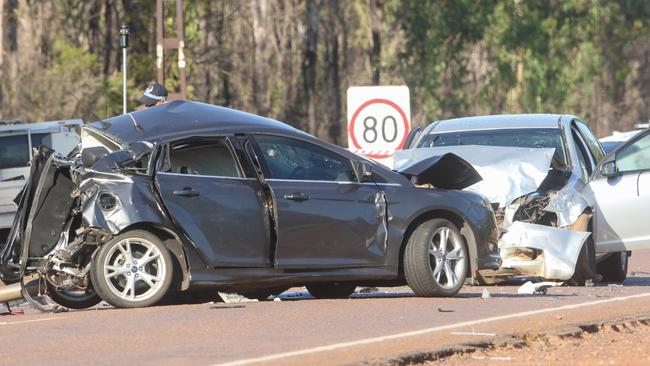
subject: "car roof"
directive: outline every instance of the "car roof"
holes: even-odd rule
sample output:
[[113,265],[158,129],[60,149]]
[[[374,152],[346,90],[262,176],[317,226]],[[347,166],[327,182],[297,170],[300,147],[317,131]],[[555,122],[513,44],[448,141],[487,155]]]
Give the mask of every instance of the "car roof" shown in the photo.
[[439,133],[480,130],[493,129],[533,128],[559,128],[559,124],[561,115],[553,114],[510,114],[508,115],[493,115],[466,117],[438,121],[434,122],[426,129],[425,133]]
[[182,100],[175,100],[153,107],[129,113],[92,123],[88,127],[101,133],[124,145],[138,141],[163,142],[194,135],[224,134],[254,132],[267,132],[298,136],[303,138],[311,136],[297,129],[279,121],[232,109],[199,102]]

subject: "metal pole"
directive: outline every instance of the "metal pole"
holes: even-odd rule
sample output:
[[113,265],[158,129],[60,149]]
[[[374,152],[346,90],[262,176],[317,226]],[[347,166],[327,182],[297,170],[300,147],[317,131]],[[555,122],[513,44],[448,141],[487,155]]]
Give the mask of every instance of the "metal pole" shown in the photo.
[[129,29],[128,25],[122,24],[120,31],[120,45],[122,49],[122,61],[123,83],[123,114],[127,114],[127,55],[128,41]]

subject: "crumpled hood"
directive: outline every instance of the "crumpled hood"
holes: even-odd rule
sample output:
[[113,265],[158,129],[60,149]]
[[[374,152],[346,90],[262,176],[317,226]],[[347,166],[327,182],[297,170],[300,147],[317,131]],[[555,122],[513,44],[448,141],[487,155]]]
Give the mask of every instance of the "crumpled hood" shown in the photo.
[[446,146],[398,151],[395,156],[395,166],[398,171],[404,166],[416,165],[429,159],[450,153],[474,167],[483,179],[480,183],[466,186],[469,190],[483,195],[493,202],[498,202],[501,207],[508,205],[513,199],[535,191],[546,177],[553,157],[554,149],[505,147],[472,145],[460,145],[458,146]]
[[472,185],[482,180],[480,175],[467,161],[452,153],[445,153],[445,154],[429,157],[397,170],[401,174],[408,178],[416,185],[422,185],[429,184],[437,188],[444,189],[463,189]]

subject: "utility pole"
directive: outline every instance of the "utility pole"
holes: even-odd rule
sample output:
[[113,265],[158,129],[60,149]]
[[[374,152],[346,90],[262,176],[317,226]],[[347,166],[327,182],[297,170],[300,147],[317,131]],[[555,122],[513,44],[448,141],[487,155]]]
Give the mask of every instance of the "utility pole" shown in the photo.
[[[157,0],[156,5],[157,35],[156,57],[157,79],[158,83],[164,85],[164,50],[177,49],[178,53],[179,83],[180,89],[175,91],[170,91],[168,99],[186,99],[186,83],[184,45],[183,18],[183,9],[182,0]],[[171,1],[175,1],[175,37],[166,38],[164,34],[164,8],[165,3]]]
[[122,49],[122,62],[123,84],[123,114],[127,114],[127,53],[128,43],[129,29],[128,25],[122,24],[120,31],[120,46]]

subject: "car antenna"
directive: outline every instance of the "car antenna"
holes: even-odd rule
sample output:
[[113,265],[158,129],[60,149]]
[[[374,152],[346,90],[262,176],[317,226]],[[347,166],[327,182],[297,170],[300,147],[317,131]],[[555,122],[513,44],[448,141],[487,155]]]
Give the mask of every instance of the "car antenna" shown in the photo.
[[[144,130],[141,126],[130,113],[127,113],[133,122],[135,129],[139,131],[139,132],[143,132]],[[97,115],[92,109],[90,112],[95,119],[100,122],[104,124],[108,124],[104,120]],[[76,95],[66,88],[65,91],[75,99],[76,99],[78,103],[81,103],[81,101]],[[88,124],[85,122],[84,120],[84,124]]]
[[[67,93],[75,99],[79,103],[81,103],[81,100],[73,93],[68,89],[66,88],[64,88],[65,92]],[[103,123],[108,123],[101,118],[92,110],[90,112],[95,119]],[[81,120],[85,123],[83,124],[87,124],[83,119]]]

